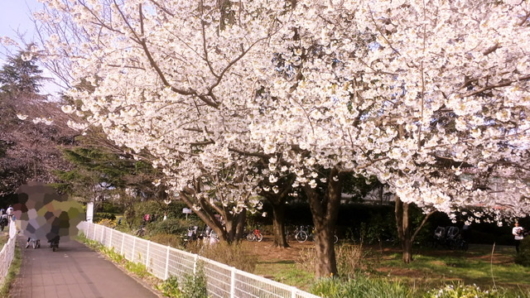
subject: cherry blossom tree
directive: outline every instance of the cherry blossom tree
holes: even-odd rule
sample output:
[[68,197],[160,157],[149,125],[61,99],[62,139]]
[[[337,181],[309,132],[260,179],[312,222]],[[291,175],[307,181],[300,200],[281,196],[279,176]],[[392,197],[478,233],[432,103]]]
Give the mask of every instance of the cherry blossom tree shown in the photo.
[[[65,59],[71,86],[82,80],[93,84],[94,92],[72,89],[68,94],[83,103],[81,109],[63,108],[67,112],[86,113],[90,123],[101,126],[111,140],[136,152],[148,151],[155,159],[154,164],[165,171],[167,184],[195,205],[212,197],[201,184],[214,186],[218,204],[223,197],[236,199],[228,187],[221,190],[224,171],[242,171],[228,178],[234,182],[246,181],[249,185],[235,187],[242,202],[251,197],[261,179],[242,177],[256,160],[248,158],[243,165],[239,157],[267,156],[271,167],[269,182],[279,180],[276,169],[295,175],[292,187],[303,189],[309,200],[317,233],[316,250],[320,263],[316,269],[317,277],[337,273],[331,238],[340,201],[342,176],[347,173],[376,177],[396,195],[398,231],[403,242],[404,262],[412,261],[411,246],[414,236],[406,216],[409,205],[452,213],[460,206],[480,206],[482,211],[512,216],[526,212],[528,192],[528,115],[530,67],[528,53],[530,7],[523,1],[326,1],[178,1],[134,0],[122,1],[88,0],[79,1],[43,0],[52,13],[38,16],[49,26],[71,24],[69,34],[53,34],[44,46],[51,62]],[[488,181],[505,172],[504,178],[512,182],[499,194],[492,196]],[[465,169],[473,169],[472,179],[461,176]],[[236,201],[225,206],[240,206]]]
[[[452,213],[457,206],[479,206],[485,212],[498,212],[501,204],[504,216],[526,213],[528,204],[528,108],[530,72],[525,44],[530,30],[528,23],[530,9],[527,2],[405,1],[359,1],[353,2],[331,1],[324,5],[313,4],[309,1],[299,1],[288,28],[294,28],[290,39],[272,51],[286,60],[285,75],[278,75],[269,88],[270,93],[258,102],[254,110],[256,118],[252,125],[254,140],[262,143],[266,153],[295,149],[294,145],[310,153],[313,163],[338,172],[353,172],[376,176],[396,194],[396,217],[406,263],[411,261],[411,246],[414,236],[407,217],[409,204],[416,204],[420,207]],[[511,185],[518,190],[510,192],[514,195],[492,196],[487,179],[478,180],[483,176],[493,178],[502,168],[510,172]],[[317,176],[301,172],[300,181],[317,188]],[[463,168],[474,168],[476,179],[461,179]],[[268,117],[257,117],[262,110],[268,110]],[[304,159],[294,153],[300,162]]]

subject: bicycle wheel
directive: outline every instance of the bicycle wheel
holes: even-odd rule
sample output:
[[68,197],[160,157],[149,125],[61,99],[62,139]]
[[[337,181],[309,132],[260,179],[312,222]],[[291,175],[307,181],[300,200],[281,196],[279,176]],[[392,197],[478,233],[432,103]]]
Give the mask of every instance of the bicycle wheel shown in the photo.
[[335,244],[338,243],[339,239],[337,235],[334,235],[334,242]]
[[254,241],[255,239],[255,237],[253,233],[251,232],[247,234],[246,239],[249,241]]
[[263,235],[261,233],[257,233],[259,234],[255,235],[255,238],[257,242],[261,242],[263,239]]
[[307,233],[303,231],[300,231],[295,237],[298,242],[303,243],[303,242],[307,241],[308,237]]

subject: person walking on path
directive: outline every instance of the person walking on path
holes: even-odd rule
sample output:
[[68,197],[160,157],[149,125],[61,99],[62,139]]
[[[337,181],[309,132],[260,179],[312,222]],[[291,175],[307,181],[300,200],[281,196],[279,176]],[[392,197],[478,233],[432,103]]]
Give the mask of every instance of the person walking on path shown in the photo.
[[520,244],[524,238],[525,233],[524,228],[519,225],[519,222],[515,222],[515,225],[512,230],[512,234],[514,235],[515,244],[516,252],[519,253],[519,248]]

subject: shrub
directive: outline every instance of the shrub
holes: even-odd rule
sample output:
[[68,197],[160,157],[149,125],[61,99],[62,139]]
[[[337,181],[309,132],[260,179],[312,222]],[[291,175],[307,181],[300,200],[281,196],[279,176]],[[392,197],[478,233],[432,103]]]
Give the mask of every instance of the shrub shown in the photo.
[[402,283],[389,281],[384,279],[370,278],[360,275],[359,275],[354,279],[350,279],[346,281],[336,278],[323,279],[319,281],[312,287],[311,292],[316,295],[326,298],[341,298],[345,297],[354,298],[390,297],[395,298],[416,297],[414,294],[414,290]]
[[147,269],[147,268],[144,264],[127,261],[125,264],[125,267],[128,271],[133,273],[137,275],[138,277],[143,278],[144,278],[150,274]]
[[515,263],[528,267],[530,266],[530,236],[523,239],[523,240],[520,245],[519,249],[519,253],[516,255],[515,259]]
[[153,222],[149,224],[149,230],[150,234],[154,235],[159,234],[175,234],[180,235],[184,234],[187,230],[189,223],[182,219],[173,218],[169,218],[166,220],[161,220]]
[[161,283],[156,286],[157,289],[162,292],[163,295],[167,297],[174,298],[178,298],[183,297],[183,294],[179,287],[178,279],[174,276],[170,276],[168,279]]
[[425,298],[472,298],[477,297],[484,298],[488,298],[505,297],[496,290],[483,290],[475,285],[470,285],[456,284],[454,285],[447,285],[440,289],[436,289],[428,292]]
[[149,240],[163,245],[168,245],[175,248],[181,248],[182,237],[177,235],[171,234],[157,234],[149,238]]
[[116,222],[112,220],[106,218],[104,219],[103,219],[96,223],[110,228],[115,228],[116,226]]
[[203,266],[199,263],[198,269],[195,275],[185,275],[184,280],[182,284],[182,289],[183,297],[190,298],[208,298],[207,289],[207,279],[204,273]]
[[339,245],[335,246],[336,259],[337,263],[337,268],[340,275],[346,277],[350,278],[354,278],[359,270],[365,270],[370,269],[371,265],[368,260],[373,260],[367,257],[370,252],[363,250],[363,245],[352,245],[346,244],[344,245]]
[[242,243],[236,243],[228,244],[224,242],[221,242],[214,245],[205,245],[199,252],[200,255],[212,260],[231,266],[243,271],[250,272],[254,272],[257,262],[257,258],[252,255],[247,251]]
[[[345,244],[343,245],[336,245],[335,248],[337,267],[340,276],[351,278],[355,277],[359,271],[369,269],[371,266],[370,262],[371,258],[367,258],[369,251],[364,251],[362,245],[353,245]],[[297,263],[297,267],[302,270],[310,272],[313,272],[318,261],[314,248],[304,248],[300,253],[300,259]]]
[[113,213],[101,212],[96,212],[93,220],[94,222],[98,222],[104,219],[107,219],[113,221],[117,218],[116,217]]

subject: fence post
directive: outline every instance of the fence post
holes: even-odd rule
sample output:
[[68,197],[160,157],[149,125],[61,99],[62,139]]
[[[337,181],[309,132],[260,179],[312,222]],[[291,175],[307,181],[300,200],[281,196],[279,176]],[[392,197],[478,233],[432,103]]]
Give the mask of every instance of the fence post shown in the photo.
[[170,247],[168,244],[167,248],[166,257],[165,269],[164,280],[167,280],[169,276],[168,277],[169,269],[169,257],[170,251]]
[[109,244],[106,246],[110,248],[111,246],[112,248],[112,241],[113,231],[115,230],[111,229],[110,234]]
[[136,241],[137,237],[133,237],[133,242],[132,253],[130,261],[135,262],[135,261],[136,253],[135,255]]
[[92,240],[96,240],[96,230],[97,226],[94,224],[92,224],[93,235],[91,239]]
[[230,289],[230,298],[234,298],[235,296],[235,291],[236,273],[236,268],[232,266],[231,271]]
[[197,274],[197,268],[198,256],[196,253],[194,256],[193,272],[193,274],[194,278]]
[[291,297],[294,298],[296,298],[296,296],[298,289],[296,287],[292,287],[292,293]]
[[125,233],[123,233],[122,236],[122,241],[120,250],[120,254],[123,255],[123,251],[125,239]]
[[145,265],[149,271],[148,263],[150,250],[150,242],[148,239],[147,243],[146,258]]

